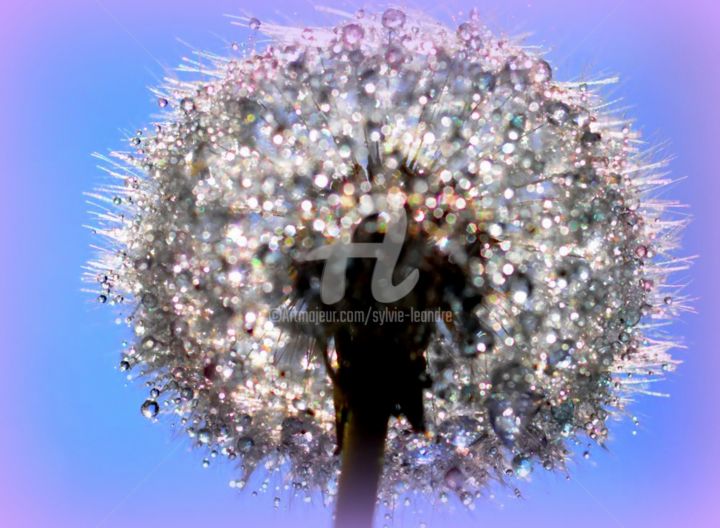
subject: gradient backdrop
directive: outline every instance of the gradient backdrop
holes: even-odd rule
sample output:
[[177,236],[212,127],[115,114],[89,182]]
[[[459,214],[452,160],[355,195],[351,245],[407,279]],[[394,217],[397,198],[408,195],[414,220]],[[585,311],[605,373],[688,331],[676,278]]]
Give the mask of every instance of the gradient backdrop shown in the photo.
[[[198,48],[223,52],[232,40],[247,41],[248,31],[231,25],[223,14],[251,13],[261,19],[293,20],[298,23],[333,22],[332,18],[314,11],[309,1],[254,0],[216,1],[67,0],[62,2],[28,0],[0,6],[0,116],[1,184],[0,189],[1,269],[0,278],[0,527],[329,527],[329,510],[297,503],[273,510],[272,495],[257,498],[231,490],[227,484],[232,472],[228,463],[201,468],[199,453],[189,453],[187,441],[173,437],[167,425],[149,423],[138,412],[145,393],[139,386],[127,386],[116,368],[124,328],[113,325],[111,310],[100,310],[80,288],[80,267],[90,254],[91,235],[80,226],[89,221],[82,193],[101,181],[90,153],[120,146],[125,133],[147,124],[157,105],[146,88],[154,84],[190,50],[177,37]],[[685,338],[687,350],[678,352],[685,363],[662,387],[672,398],[645,398],[634,407],[642,425],[636,437],[628,423],[615,427],[611,449],[577,465],[570,480],[536,471],[521,500],[510,499],[504,491],[472,513],[429,511],[416,518],[398,510],[393,526],[415,526],[426,520],[431,527],[680,526],[707,527],[720,525],[720,463],[718,443],[718,340],[720,173],[720,5],[711,0],[524,0],[477,0],[488,25],[516,34],[533,31],[530,42],[549,46],[558,78],[569,80],[590,72],[619,73],[624,81],[612,94],[622,97],[652,143],[666,142],[675,176],[685,179],[666,191],[667,195],[689,204],[694,220],[685,237],[685,252],[701,257],[685,278],[699,315],[687,315],[673,329]],[[414,4],[448,21],[471,3],[418,0]],[[332,6],[354,11],[360,5],[340,1]]]

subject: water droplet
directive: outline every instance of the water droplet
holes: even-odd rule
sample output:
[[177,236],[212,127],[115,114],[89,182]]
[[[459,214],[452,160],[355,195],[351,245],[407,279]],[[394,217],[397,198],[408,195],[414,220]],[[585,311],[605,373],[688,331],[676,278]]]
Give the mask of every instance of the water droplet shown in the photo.
[[572,358],[575,353],[575,343],[571,340],[564,340],[548,354],[548,364],[553,367],[560,369],[566,368],[570,366]]
[[532,284],[529,278],[524,274],[518,273],[520,274],[515,274],[510,277],[507,282],[507,288],[511,298],[515,304],[524,304],[532,293]]
[[136,270],[141,272],[146,271],[150,269],[152,265],[152,258],[148,256],[148,257],[135,260],[134,265]]
[[459,448],[468,448],[477,442],[481,436],[479,431],[480,425],[478,421],[472,418],[465,416],[453,418],[444,421],[439,428],[439,433],[452,445]]
[[158,398],[160,394],[160,390],[156,388],[154,388],[150,391],[150,395],[153,400],[157,399]]
[[562,125],[566,123],[570,118],[570,110],[569,106],[564,103],[556,101],[548,104],[546,108],[548,119],[552,124],[557,125]]
[[211,431],[205,428],[200,430],[199,430],[197,434],[198,441],[203,444],[208,444],[211,440]]
[[141,412],[145,418],[151,419],[156,417],[159,411],[159,406],[157,402],[153,400],[146,400],[141,407]]
[[241,453],[246,453],[250,451],[255,445],[254,440],[248,436],[244,436],[237,439],[236,445],[237,451]]
[[453,467],[446,472],[444,479],[445,485],[449,488],[453,490],[457,490],[462,489],[464,483],[466,479],[464,475],[460,469],[456,467]]
[[239,425],[244,429],[248,427],[252,424],[253,419],[252,416],[245,414],[240,417],[239,421]]
[[566,424],[572,422],[574,415],[574,404],[570,401],[566,401],[556,406],[552,406],[551,413],[554,419],[560,424]]
[[342,39],[345,44],[353,46],[359,44],[364,37],[364,30],[360,25],[356,24],[347,24],[342,30]]
[[641,311],[637,309],[632,307],[627,307],[629,308],[622,309],[618,315],[620,321],[625,327],[630,328],[637,326],[641,320],[642,316]]
[[260,20],[256,18],[251,18],[248,23],[248,26],[253,30],[257,30],[260,28],[261,24]]
[[573,121],[576,125],[580,127],[584,126],[588,124],[590,120],[590,113],[585,110],[580,110],[575,113],[572,116]]
[[387,50],[385,56],[388,65],[392,66],[396,66],[402,63],[404,57],[402,49],[397,46],[391,45]]
[[186,113],[190,113],[194,111],[195,109],[195,103],[193,99],[191,98],[183,98],[180,102],[180,106]]
[[124,360],[120,362],[119,366],[119,370],[122,372],[128,371],[131,367],[131,363],[126,360]]
[[409,452],[413,463],[418,466],[424,466],[432,464],[436,462],[438,455],[438,449],[434,446],[422,446]]
[[382,16],[382,25],[389,29],[395,29],[399,28],[403,26],[406,20],[406,16],[404,12],[397,9],[390,8],[385,11]]
[[141,303],[148,309],[153,309],[157,307],[158,303],[158,299],[153,293],[147,293],[142,295],[141,299]]
[[539,315],[529,311],[525,311],[520,314],[518,318],[519,323],[524,334],[528,337],[533,335],[537,330],[541,322],[541,319]]
[[517,58],[511,58],[506,64],[504,68],[499,75],[500,81],[517,91],[521,91],[525,89],[529,80],[529,70],[524,67],[524,63],[520,63]]
[[474,358],[481,354],[487,353],[491,351],[495,345],[495,338],[491,330],[483,326],[473,334],[467,338],[460,348],[462,355],[469,358]]
[[158,105],[160,108],[164,108],[168,106],[169,102],[166,98],[162,97],[159,97],[157,101]]
[[515,474],[518,478],[527,478],[531,474],[532,470],[532,463],[530,459],[521,455],[517,455],[512,462],[513,470]]
[[281,440],[284,445],[304,448],[307,447],[311,440],[311,436],[308,431],[308,424],[299,418],[295,417],[286,417],[281,424]]
[[543,83],[551,80],[552,76],[552,71],[551,67],[547,61],[541,60],[532,67],[531,72],[531,76],[533,80],[537,83]]
[[469,41],[472,37],[473,33],[473,29],[471,25],[467,23],[463,23],[458,26],[457,33],[458,38],[463,41]]
[[102,294],[97,297],[97,302],[103,304],[107,303],[108,299],[108,298],[106,295]]
[[514,362],[498,368],[493,374],[491,395],[486,404],[493,429],[503,443],[507,446],[513,446],[521,434],[530,415],[535,411],[537,395],[531,393],[529,380],[530,372],[519,364]]
[[590,130],[586,130],[581,137],[581,141],[586,148],[589,148],[593,146],[597,143],[601,141],[601,136],[599,133],[591,132]]

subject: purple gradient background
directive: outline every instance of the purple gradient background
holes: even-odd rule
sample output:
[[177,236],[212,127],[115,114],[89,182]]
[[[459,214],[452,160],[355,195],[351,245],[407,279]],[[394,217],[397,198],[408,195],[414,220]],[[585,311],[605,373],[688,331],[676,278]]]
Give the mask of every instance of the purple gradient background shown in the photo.
[[[124,132],[143,126],[157,107],[146,87],[153,84],[189,50],[175,39],[179,37],[199,48],[223,52],[232,40],[244,41],[249,34],[221,16],[245,10],[262,19],[289,17],[299,23],[331,22],[333,18],[314,12],[310,3],[270,0],[195,2],[188,1],[76,0],[54,3],[32,0],[0,7],[0,53],[3,79],[0,88],[2,184],[0,188],[1,271],[0,456],[0,525],[10,527],[66,527],[329,526],[329,510],[297,503],[275,512],[271,495],[257,498],[227,488],[232,471],[227,463],[201,469],[199,453],[188,453],[187,442],[172,436],[168,426],[147,423],[137,412],[144,393],[139,386],[127,386],[115,369],[123,328],[113,326],[110,311],[97,309],[80,290],[79,268],[89,255],[90,235],[79,226],[89,221],[82,193],[101,181],[90,153],[120,146]],[[720,524],[720,462],[718,444],[718,307],[720,160],[720,6],[711,0],[599,1],[476,1],[490,26],[513,33],[534,32],[530,42],[548,45],[559,78],[570,79],[589,72],[619,73],[624,81],[613,93],[623,97],[652,143],[667,141],[674,175],[688,178],[667,190],[667,195],[689,204],[694,220],[685,236],[685,253],[701,257],[686,277],[699,313],[675,324],[672,331],[684,336],[689,349],[678,354],[687,362],[659,389],[673,393],[671,399],[644,398],[634,407],[643,427],[635,438],[628,423],[617,425],[609,453],[594,452],[592,460],[574,466],[571,481],[536,470],[532,484],[524,486],[525,500],[512,500],[503,491],[472,513],[430,511],[417,518],[398,510],[393,526],[417,526],[420,519],[434,527],[457,526],[603,526],[708,527]],[[425,1],[412,3],[446,20],[473,3]],[[333,5],[353,11],[359,4],[344,1]]]

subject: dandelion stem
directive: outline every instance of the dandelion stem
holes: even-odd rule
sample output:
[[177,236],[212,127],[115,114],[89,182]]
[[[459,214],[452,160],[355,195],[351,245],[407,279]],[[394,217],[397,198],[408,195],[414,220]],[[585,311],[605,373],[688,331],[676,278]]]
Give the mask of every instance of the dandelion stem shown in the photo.
[[372,524],[379,483],[382,474],[384,449],[389,416],[381,411],[363,406],[359,408],[349,409],[345,428],[341,459],[341,472],[339,482],[335,523],[335,528],[370,528]]

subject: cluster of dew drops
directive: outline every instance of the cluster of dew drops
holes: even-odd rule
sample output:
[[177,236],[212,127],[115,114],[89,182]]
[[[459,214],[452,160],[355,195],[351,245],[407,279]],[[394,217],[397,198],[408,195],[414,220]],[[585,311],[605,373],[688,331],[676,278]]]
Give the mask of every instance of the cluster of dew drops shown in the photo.
[[[454,328],[439,328],[426,354],[432,386],[426,393],[428,433],[414,434],[401,418],[390,425],[381,498],[386,506],[429,495],[444,503],[453,494],[469,507],[487,492],[487,482],[529,478],[536,465],[561,472],[576,446],[603,445],[608,436],[607,421],[623,411],[627,400],[676,364],[668,352],[675,343],[652,333],[651,321],[672,317],[680,307],[666,278],[678,265],[671,257],[680,223],[665,219],[667,204],[648,197],[662,182],[657,165],[643,158],[638,137],[623,118],[600,110],[602,102],[589,83],[556,83],[549,62],[511,39],[496,37],[481,25],[476,10],[454,30],[418,14],[392,8],[378,14],[362,12],[334,28],[290,28],[246,20],[253,32],[265,31],[274,41],[265,51],[241,58],[200,55],[214,67],[212,81],[172,82],[158,91],[158,105],[169,117],[152,134],[141,132],[130,140],[134,151],[106,157],[109,175],[122,180],[92,197],[106,204],[95,229],[111,241],[90,268],[89,279],[100,283],[99,303],[130,308],[123,317],[136,334],[123,353],[120,370],[146,381],[151,393],[140,409],[148,420],[171,414],[196,445],[208,451],[204,466],[219,455],[240,464],[242,476],[230,485],[242,489],[258,467],[268,474],[254,492],[289,489],[310,500],[318,489],[331,501],[337,477],[331,389],[321,363],[308,354],[291,355],[306,339],[272,323],[268,313],[292,298],[291,261],[302,250],[345,237],[360,220],[370,196],[380,195],[411,210],[411,218],[438,249],[464,269],[468,287],[453,292]],[[381,165],[371,184],[356,167],[368,167],[375,151]],[[296,360],[295,367],[278,367],[278,349]],[[401,169],[411,153],[414,165],[411,180]],[[483,303],[470,304],[469,291],[483,291]],[[288,474],[281,484],[273,484],[272,474]]]

